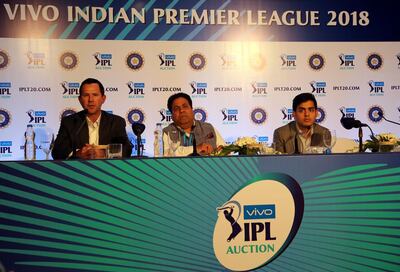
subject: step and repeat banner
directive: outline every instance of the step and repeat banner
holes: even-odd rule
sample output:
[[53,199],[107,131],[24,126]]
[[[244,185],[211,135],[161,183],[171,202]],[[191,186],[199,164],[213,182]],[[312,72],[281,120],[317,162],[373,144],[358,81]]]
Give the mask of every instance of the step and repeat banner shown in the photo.
[[[0,1],[0,156],[0,160],[23,160],[24,131],[29,123],[34,127],[36,133],[37,159],[43,159],[44,155],[40,148],[40,139],[47,130],[57,134],[61,117],[81,110],[78,100],[79,84],[87,77],[97,78],[105,85],[107,98],[103,109],[126,118],[127,132],[134,144],[135,139],[130,127],[132,122],[143,122],[147,127],[144,135],[145,155],[153,155],[153,132],[158,122],[166,126],[171,122],[171,115],[166,106],[168,97],[177,92],[185,92],[191,95],[197,119],[212,123],[229,143],[241,136],[255,136],[259,142],[271,142],[274,129],[293,120],[291,106],[293,97],[302,92],[314,93],[318,101],[318,123],[336,131],[339,137],[358,138],[357,130],[346,130],[340,126],[341,109],[348,117],[354,117],[371,126],[375,133],[390,132],[400,135],[400,128],[384,121],[377,113],[382,112],[387,119],[400,121],[400,78],[400,33],[397,3],[369,1],[337,1],[333,4],[317,1],[192,1],[110,1]],[[370,131],[365,131],[365,140]]]

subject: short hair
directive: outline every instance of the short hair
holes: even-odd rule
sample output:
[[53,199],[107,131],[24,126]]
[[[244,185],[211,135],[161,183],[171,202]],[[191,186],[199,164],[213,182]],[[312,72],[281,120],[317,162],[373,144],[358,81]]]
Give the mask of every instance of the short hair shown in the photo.
[[100,89],[101,94],[103,97],[105,93],[104,91],[104,87],[100,81],[96,79],[92,78],[88,78],[86,79],[80,84],[79,91],[79,96],[81,96],[82,89],[85,84],[98,84],[98,85]]
[[306,102],[307,101],[312,101],[314,104],[315,108],[317,108],[317,103],[316,99],[314,95],[310,93],[302,93],[298,95],[293,99],[292,110],[295,111],[296,111],[297,107],[302,103]]
[[192,103],[191,97],[188,94],[181,92],[174,94],[169,97],[168,99],[167,106],[168,110],[172,113],[172,105],[174,101],[175,100],[179,98],[183,98],[187,100],[188,101],[191,108],[193,108]]

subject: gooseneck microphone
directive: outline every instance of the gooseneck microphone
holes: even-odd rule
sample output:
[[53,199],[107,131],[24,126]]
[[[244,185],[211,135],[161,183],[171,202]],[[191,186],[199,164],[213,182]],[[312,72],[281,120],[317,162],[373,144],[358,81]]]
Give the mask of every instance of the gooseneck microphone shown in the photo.
[[197,146],[196,139],[194,131],[195,125],[193,125],[191,129],[191,134],[193,137],[193,142],[192,140],[193,148],[193,152],[188,156],[200,156],[200,155],[197,151]]
[[139,157],[143,154],[143,150],[144,146],[142,143],[141,138],[141,136],[145,129],[145,125],[141,123],[135,122],[132,124],[132,128],[134,135],[135,133],[137,144],[137,157]]
[[370,126],[352,117],[345,117],[345,114],[342,108],[341,107],[340,111],[342,114],[340,121],[342,125],[345,129],[349,130],[353,128],[358,128],[359,146],[359,152],[362,152],[363,150],[363,142],[362,137],[363,139],[363,134],[362,127],[368,127],[371,133],[371,138],[374,139],[375,139],[374,133],[373,132]]
[[398,125],[400,125],[400,123],[387,119],[384,115],[382,111],[378,111],[379,118],[380,117],[382,117],[385,121]]

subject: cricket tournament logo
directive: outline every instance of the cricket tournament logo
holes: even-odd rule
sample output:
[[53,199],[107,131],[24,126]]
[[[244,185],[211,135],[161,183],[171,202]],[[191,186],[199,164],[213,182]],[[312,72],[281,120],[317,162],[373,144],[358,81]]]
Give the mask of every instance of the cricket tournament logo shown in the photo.
[[340,70],[353,70],[355,66],[355,55],[351,54],[343,54],[343,53],[338,56],[340,61]]
[[281,69],[284,70],[295,70],[297,65],[297,57],[296,55],[292,55],[282,54],[280,57],[282,62],[281,65]]
[[371,53],[367,58],[367,65],[370,69],[374,71],[378,70],[382,67],[383,63],[383,59],[379,54],[375,53]]
[[143,66],[145,61],[143,55],[138,52],[130,52],[126,58],[126,64],[131,70],[136,71],[140,70]]
[[370,107],[367,114],[370,121],[371,121],[374,123],[378,123],[382,121],[384,114],[383,108],[381,106],[375,105],[371,107]]
[[0,50],[0,70],[4,69],[5,68],[9,65],[10,61],[10,58],[7,52],[3,50]]
[[112,54],[108,53],[101,53],[97,52],[93,54],[93,56],[95,60],[95,68],[99,70],[108,70],[112,68]]
[[319,106],[317,109],[316,123],[320,124],[321,123],[325,121],[326,117],[326,112],[323,108]]
[[189,64],[192,69],[196,71],[199,71],[204,69],[206,65],[206,58],[200,53],[193,53],[189,58]]
[[145,119],[145,117],[144,113],[141,109],[135,108],[131,108],[126,115],[126,118],[131,125],[134,123],[143,123]]
[[38,69],[46,67],[45,66],[45,53],[40,52],[36,52],[28,51],[26,54],[28,60],[27,65],[27,66],[29,69],[33,69],[38,68]]
[[174,54],[170,54],[160,53],[158,56],[158,57],[160,61],[160,70],[175,70],[176,66],[176,55]]
[[236,271],[246,271],[262,267],[277,258],[289,245],[295,236],[301,224],[304,208],[304,198],[300,186],[294,179],[287,175],[278,173],[273,173],[264,175],[249,182],[224,203],[216,208],[218,216],[213,235],[213,245],[216,258],[225,268]]
[[383,96],[384,94],[384,85],[385,87],[384,81],[375,81],[371,80],[367,82],[369,83],[368,84],[370,89],[370,96]]
[[324,67],[325,63],[324,57],[320,54],[313,54],[309,59],[308,64],[309,62],[309,66],[315,71],[318,71],[322,69]]
[[[397,62],[398,60],[397,66],[399,70],[400,68],[400,54],[399,52],[396,56]],[[1,66],[0,68],[1,70]]]
[[5,128],[9,126],[11,121],[11,114],[5,109],[0,108],[0,129],[1,129]]
[[145,83],[143,82],[136,82],[128,81],[127,84],[129,90],[128,97],[131,98],[144,98],[145,94]]
[[207,120],[207,114],[205,110],[201,108],[195,108],[194,110],[193,108],[194,118],[194,119],[199,121],[204,122]]
[[253,109],[250,114],[250,118],[254,124],[260,125],[264,123],[267,119],[267,113],[263,108],[259,107],[258,107],[254,109]]
[[78,57],[75,53],[68,51],[61,54],[60,59],[59,59],[61,67],[65,69],[66,70],[72,70],[77,67],[77,66],[79,62]]

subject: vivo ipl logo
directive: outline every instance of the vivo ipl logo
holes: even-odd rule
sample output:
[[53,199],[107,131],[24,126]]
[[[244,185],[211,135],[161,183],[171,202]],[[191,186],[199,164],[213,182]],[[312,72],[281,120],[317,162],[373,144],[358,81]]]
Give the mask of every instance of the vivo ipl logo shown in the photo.
[[126,83],[129,89],[129,94],[128,92],[129,98],[144,98],[144,94],[145,83],[141,82],[134,82],[130,81]]
[[204,96],[207,95],[207,83],[203,83],[192,81],[194,82],[190,82],[190,86],[192,90],[192,96],[202,97],[206,97]]
[[355,118],[356,108],[352,107],[352,108],[341,107],[340,110],[344,113],[346,118]]
[[370,88],[370,96],[382,96],[384,93],[384,82],[382,81],[374,81],[370,80],[368,83],[368,84]]
[[251,83],[252,91],[253,96],[259,96],[267,95],[267,91],[268,83],[266,82],[253,82]]
[[216,208],[218,216],[214,231],[213,240],[214,252],[218,260],[225,268],[236,271],[246,271],[262,267],[277,258],[289,245],[295,236],[300,226],[304,209],[304,198],[299,184],[292,177],[282,174],[275,173],[264,175],[249,182],[222,205]]
[[295,55],[290,55],[282,54],[280,57],[282,61],[281,68],[284,69],[288,69],[293,70],[295,69],[297,65],[296,66],[297,56]]
[[283,114],[282,120],[285,121],[292,121],[293,119],[293,110],[291,108],[287,108],[285,107],[281,109],[281,113]]
[[111,60],[112,62],[112,54],[108,53],[101,53],[97,52],[93,54],[94,60],[95,58],[96,64],[95,62],[96,69],[111,69],[112,65]]
[[235,55],[230,54],[226,54],[224,55],[220,55],[220,56],[222,63],[222,69],[234,69],[238,67],[238,63],[237,56]]
[[11,157],[12,153],[12,149],[11,151],[12,145],[12,141],[0,141],[0,157]]
[[172,120],[172,116],[171,112],[167,109],[163,109],[159,110],[159,112],[161,116],[160,122],[161,121],[163,123],[170,123]]
[[340,69],[354,69],[355,64],[354,63],[355,59],[355,55],[351,55],[341,54],[337,57],[339,57],[340,63]]
[[176,55],[174,54],[168,54],[160,53],[158,56],[158,57],[160,61],[160,69],[163,70],[174,70],[176,66],[176,62],[175,64],[176,59]]
[[309,83],[312,89],[312,93],[314,93],[318,96],[325,96],[326,94],[326,82],[321,82],[313,81]]
[[59,84],[62,86],[63,90],[63,97],[66,98],[70,97],[73,98],[75,98],[80,95],[79,94],[80,83],[76,82],[71,82],[63,81],[63,82]]
[[26,55],[28,59],[28,68],[43,68],[45,64],[45,62],[44,64],[45,54],[43,53],[36,53],[29,51],[26,54]]
[[0,82],[0,98],[10,98],[11,96],[10,87],[11,89],[11,82]]
[[26,112],[29,118],[29,119],[28,123],[33,124],[45,124],[46,122],[46,115],[47,115],[46,111],[39,111],[29,110]]
[[221,112],[223,116],[223,124],[234,124],[238,123],[238,110],[236,109],[222,109]]

